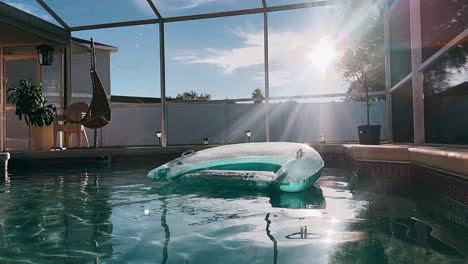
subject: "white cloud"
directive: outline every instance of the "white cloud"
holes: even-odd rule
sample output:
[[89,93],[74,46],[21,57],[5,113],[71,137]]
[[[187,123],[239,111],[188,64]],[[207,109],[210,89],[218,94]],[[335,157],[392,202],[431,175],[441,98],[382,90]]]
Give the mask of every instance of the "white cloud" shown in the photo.
[[[155,5],[159,8],[163,10],[165,9],[176,10],[183,10],[195,8],[204,5],[210,4],[214,2],[220,0],[154,0]],[[135,0],[133,1],[137,1],[139,0]]]
[[149,16],[155,16],[155,15],[149,4],[146,0],[132,0],[133,5],[141,12]]
[[263,63],[263,58],[262,49],[257,47],[246,47],[242,48],[238,48],[229,50],[212,49],[208,48],[203,51],[203,54],[187,55],[183,55],[173,58],[178,61],[186,63],[199,64],[209,64],[217,66],[223,69],[224,73],[229,74],[241,68],[249,67],[255,65]]
[[[215,65],[221,68],[228,74],[242,68],[246,68],[255,65],[260,65],[264,63],[264,53],[263,44],[264,46],[263,32],[249,32],[238,29],[233,32],[235,38],[239,39],[239,47],[227,49],[218,49],[208,48],[195,52],[182,51],[182,55],[177,55],[174,59],[180,62],[186,63],[203,64],[210,64]],[[303,32],[281,31],[270,31],[269,38],[269,63],[283,69],[271,70],[281,75],[283,77],[278,79],[284,79],[286,70],[284,69],[301,67],[309,62],[306,55],[310,50],[314,41],[308,38]]]
[[45,11],[39,9],[32,5],[25,4],[13,2],[4,2],[7,4],[23,11],[30,14],[50,22],[54,20],[53,19],[50,15],[46,14],[45,15]]
[[172,1],[177,5],[175,9],[188,9],[195,8],[199,6],[209,4],[215,1],[216,0],[175,0],[177,1]]
[[[319,17],[310,17],[310,21],[303,21],[307,26],[295,27],[290,25],[281,28],[269,27],[269,55],[270,87],[274,88],[289,89],[282,93],[311,94],[319,91],[324,93],[333,92],[340,92],[347,87],[342,80],[338,69],[332,64],[324,73],[313,66],[318,62],[312,60],[309,55],[325,37],[329,39],[336,48],[336,59],[340,57],[347,45],[348,39],[362,23],[362,17],[353,22],[345,25],[339,19],[344,17],[337,14],[338,19],[330,20],[331,14],[327,13],[320,14],[314,13]],[[232,38],[227,39],[233,48],[207,48],[199,50],[179,50],[178,55],[172,58],[180,63],[193,64],[202,64],[213,65],[222,69],[224,74],[231,74],[238,70],[254,66],[263,65],[264,61],[264,31],[255,31],[239,28],[232,31]],[[252,73],[252,80],[259,81],[264,81],[264,72],[256,69]]]

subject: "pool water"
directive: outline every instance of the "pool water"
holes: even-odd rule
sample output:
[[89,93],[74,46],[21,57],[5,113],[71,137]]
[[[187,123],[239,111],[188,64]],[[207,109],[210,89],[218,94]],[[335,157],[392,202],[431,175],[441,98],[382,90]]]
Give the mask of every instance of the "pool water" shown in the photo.
[[224,186],[185,186],[153,182],[146,177],[148,171],[158,164],[130,167],[79,169],[58,169],[32,173],[27,171],[14,173],[0,185],[0,263],[294,263],[466,263],[468,254],[468,230],[466,210],[461,207],[461,216],[453,217],[454,223],[441,215],[448,203],[441,202],[441,198],[424,199],[406,195],[402,188],[395,188],[398,192],[372,191],[372,186],[363,188],[348,171],[326,169],[317,186],[304,193],[262,193],[237,189],[229,189]]

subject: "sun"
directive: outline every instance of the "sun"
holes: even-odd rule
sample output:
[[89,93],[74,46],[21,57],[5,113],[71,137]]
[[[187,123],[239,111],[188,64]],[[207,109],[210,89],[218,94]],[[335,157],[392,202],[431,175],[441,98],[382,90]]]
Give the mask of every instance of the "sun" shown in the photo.
[[333,62],[336,60],[337,54],[335,50],[334,45],[329,39],[325,38],[321,38],[318,45],[317,44],[307,56],[311,61],[313,66],[318,70],[323,73],[325,73]]

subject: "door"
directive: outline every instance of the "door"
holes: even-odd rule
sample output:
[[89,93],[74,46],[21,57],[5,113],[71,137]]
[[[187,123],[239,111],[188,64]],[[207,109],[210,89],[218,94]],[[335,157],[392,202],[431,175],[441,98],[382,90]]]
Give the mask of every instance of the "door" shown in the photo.
[[[5,92],[11,87],[18,84],[22,80],[26,80],[31,79],[36,82],[38,81],[38,72],[39,74],[37,59],[35,56],[23,56],[19,58],[4,56],[4,69],[5,87],[3,95],[5,96]],[[6,111],[5,115],[6,119],[5,130],[5,146],[6,150],[28,150],[30,147],[30,130],[28,126],[25,122],[20,122],[18,118],[15,114],[15,107],[12,101],[6,97],[5,104],[6,102]]]

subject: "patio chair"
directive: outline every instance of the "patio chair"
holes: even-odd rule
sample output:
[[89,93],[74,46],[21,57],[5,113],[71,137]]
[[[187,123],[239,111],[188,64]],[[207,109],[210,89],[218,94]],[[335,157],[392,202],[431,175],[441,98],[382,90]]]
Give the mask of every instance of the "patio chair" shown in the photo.
[[[94,129],[94,149],[97,145],[97,129],[101,128],[105,126],[110,123],[111,117],[111,110],[107,96],[102,83],[98,74],[96,70],[96,60],[95,45],[93,39],[91,39],[91,67],[90,72],[92,83],[93,88],[93,92],[91,102],[88,108],[84,111],[85,115],[83,116],[65,116],[68,122],[76,124],[80,124],[89,129]],[[71,105],[67,108],[79,109],[80,111],[84,110],[84,102],[79,102]],[[76,104],[80,104],[75,107]]]
[[67,147],[71,147],[72,143],[72,135],[75,134],[76,136],[76,143],[77,147],[82,147],[82,137],[85,139],[86,145],[89,149],[89,141],[84,126],[80,124],[75,124],[67,122],[67,119],[81,119],[82,117],[81,115],[86,113],[81,111],[87,111],[88,107],[87,103],[78,103],[73,106],[66,109],[63,115],[56,114],[54,122],[54,149],[56,149],[57,133],[61,132],[64,133],[66,145]]

